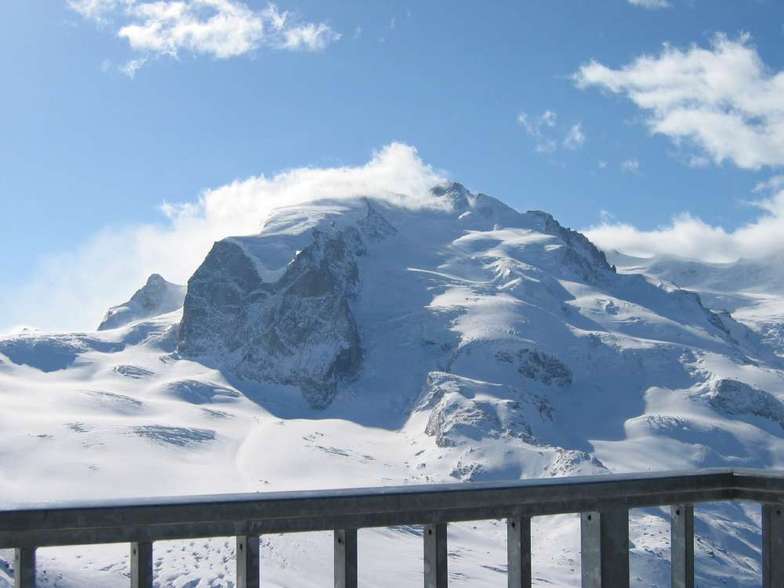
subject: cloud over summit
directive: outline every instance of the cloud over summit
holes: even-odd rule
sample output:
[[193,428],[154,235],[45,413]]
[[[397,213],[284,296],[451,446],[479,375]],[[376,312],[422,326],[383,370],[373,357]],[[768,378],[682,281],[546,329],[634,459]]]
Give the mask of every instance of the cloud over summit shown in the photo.
[[8,294],[0,311],[0,331],[19,323],[59,329],[93,329],[108,306],[124,300],[143,283],[151,273],[158,273],[174,282],[185,283],[204,258],[214,242],[228,236],[254,234],[259,231],[270,212],[278,207],[304,204],[322,198],[336,199],[372,195],[411,208],[436,206],[429,189],[445,180],[442,175],[422,161],[414,147],[393,142],[377,152],[363,165],[326,168],[306,167],[288,170],[269,177],[261,175],[206,190],[191,202],[161,205],[165,216],[162,223],[107,228],[89,238],[77,249],[53,254],[44,259],[23,286]]

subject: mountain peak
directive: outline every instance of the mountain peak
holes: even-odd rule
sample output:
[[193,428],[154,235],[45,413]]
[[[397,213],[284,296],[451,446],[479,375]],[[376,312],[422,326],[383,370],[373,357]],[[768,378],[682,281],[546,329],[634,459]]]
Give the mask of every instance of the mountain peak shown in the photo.
[[535,229],[544,233],[555,236],[564,241],[571,250],[577,252],[587,263],[585,270],[591,272],[598,268],[608,271],[615,272],[615,267],[610,265],[604,252],[597,247],[586,237],[581,233],[563,226],[549,213],[537,210],[526,211],[526,215],[533,220]]
[[470,205],[469,196],[470,192],[461,183],[450,181],[436,186],[431,189],[431,193],[437,197],[444,197],[450,201],[454,211],[459,212],[466,210]]
[[159,274],[153,273],[148,278],[144,286],[135,292],[127,302],[110,308],[99,325],[98,330],[106,330],[120,327],[137,320],[148,318],[177,310],[182,306],[185,295],[185,286],[172,283],[167,281]]
[[166,285],[174,285],[169,282],[163,278],[160,274],[154,273],[148,277],[144,287],[158,287]]

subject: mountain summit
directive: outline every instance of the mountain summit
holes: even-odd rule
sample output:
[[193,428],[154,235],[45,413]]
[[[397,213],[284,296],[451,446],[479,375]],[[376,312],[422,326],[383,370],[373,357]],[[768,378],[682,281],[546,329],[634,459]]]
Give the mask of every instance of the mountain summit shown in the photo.
[[131,322],[174,311],[182,307],[185,294],[185,287],[167,281],[158,274],[151,274],[144,286],[135,292],[128,302],[109,308],[98,328],[99,331],[116,328],[127,324]]

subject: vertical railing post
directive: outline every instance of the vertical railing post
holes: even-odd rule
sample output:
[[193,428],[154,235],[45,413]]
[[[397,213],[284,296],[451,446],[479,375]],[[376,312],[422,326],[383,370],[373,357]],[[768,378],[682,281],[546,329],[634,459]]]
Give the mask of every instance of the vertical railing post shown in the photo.
[[773,504],[762,504],[762,584],[763,588],[771,588],[784,586],[784,506]]
[[357,556],[357,529],[334,530],[334,584],[335,588],[357,588],[358,563]]
[[19,548],[15,549],[15,561],[14,565],[15,579],[14,588],[35,588],[36,578],[36,548],[27,547],[25,548]]
[[447,526],[444,522],[438,524],[425,526],[423,535],[424,539],[424,588],[447,588],[448,584],[447,545]]
[[237,588],[260,588],[260,540],[258,536],[250,536],[242,535],[236,537],[236,549],[235,553],[236,563],[236,574]]
[[630,584],[629,561],[629,520],[628,509],[581,513],[581,562],[582,588],[628,588]]
[[532,579],[531,568],[531,519],[525,515],[507,519],[507,550],[508,588],[530,588]]
[[130,548],[131,588],[153,588],[153,547],[152,542],[132,542]]
[[695,584],[694,565],[694,511],[692,505],[672,505],[671,510],[671,588],[694,588]]

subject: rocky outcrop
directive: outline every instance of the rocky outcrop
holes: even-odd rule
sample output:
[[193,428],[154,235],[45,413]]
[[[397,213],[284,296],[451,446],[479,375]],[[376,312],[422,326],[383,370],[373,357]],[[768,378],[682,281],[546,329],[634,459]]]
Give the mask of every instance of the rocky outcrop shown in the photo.
[[330,403],[340,383],[352,379],[360,369],[362,354],[358,328],[351,309],[351,301],[357,294],[359,283],[358,258],[366,253],[365,242],[383,239],[397,232],[369,202],[366,215],[356,223],[339,229],[335,226],[312,230],[312,243],[296,254],[276,282],[263,281],[250,251],[258,250],[258,242],[251,247],[248,241],[255,238],[227,239],[217,243],[189,282],[177,348],[182,355],[210,359],[246,379],[298,386],[311,406],[322,407]]
[[514,353],[504,350],[497,351],[495,355],[496,360],[503,363],[509,363],[515,365],[519,373],[527,379],[542,383],[548,386],[566,387],[572,384],[573,376],[569,367],[555,357],[534,349],[521,349]]
[[581,475],[594,475],[608,473],[607,467],[598,459],[585,451],[559,448],[555,450],[551,462],[544,468],[543,475],[553,477],[559,477]]
[[185,295],[185,287],[168,282],[161,276],[153,273],[148,279],[145,285],[134,293],[130,300],[122,304],[109,308],[98,328],[99,331],[117,328],[125,325],[131,322],[175,311],[182,307]]
[[564,227],[550,214],[540,211],[528,211],[525,216],[531,220],[534,228],[540,232],[554,236],[561,240],[564,244],[561,262],[565,269],[569,269],[581,278],[591,283],[595,283],[601,278],[602,274],[607,272],[614,273],[616,269],[608,263],[605,253],[600,250],[586,237],[580,232]]
[[239,373],[253,379],[270,379],[299,386],[311,404],[322,407],[330,402],[340,382],[350,379],[359,372],[361,349],[358,330],[348,301],[356,294],[359,279],[356,258],[365,252],[357,229],[349,228],[331,236],[315,230],[313,244],[298,254],[267,300],[248,307],[244,322],[247,338],[251,343],[238,366]]
[[455,446],[486,438],[518,438],[531,443],[535,442],[530,422],[538,422],[550,418],[551,410],[548,403],[542,398],[503,386],[475,380],[444,372],[429,372],[417,411],[430,411],[424,433],[434,438],[437,445],[441,447]]
[[431,189],[431,193],[436,197],[442,200],[453,213],[457,214],[461,226],[466,229],[480,229],[495,226],[501,227],[520,226],[523,221],[523,215],[499,200],[482,193],[473,194],[461,184],[457,182],[447,182]]
[[164,387],[163,392],[166,396],[196,405],[232,402],[240,397],[240,393],[227,387],[208,382],[204,382],[196,380],[180,380],[168,384]]
[[784,429],[784,403],[768,392],[753,387],[740,381],[729,379],[721,379],[711,383],[708,387],[699,397],[703,398],[712,408],[718,412],[731,417],[744,416],[754,416],[773,421]]
[[218,358],[225,357],[243,347],[239,332],[245,306],[251,302],[251,294],[260,290],[258,297],[265,295],[264,284],[255,267],[252,259],[236,239],[225,239],[215,243],[204,261],[189,280],[183,308],[183,314],[178,337],[178,350],[182,355],[200,357],[209,355]]

